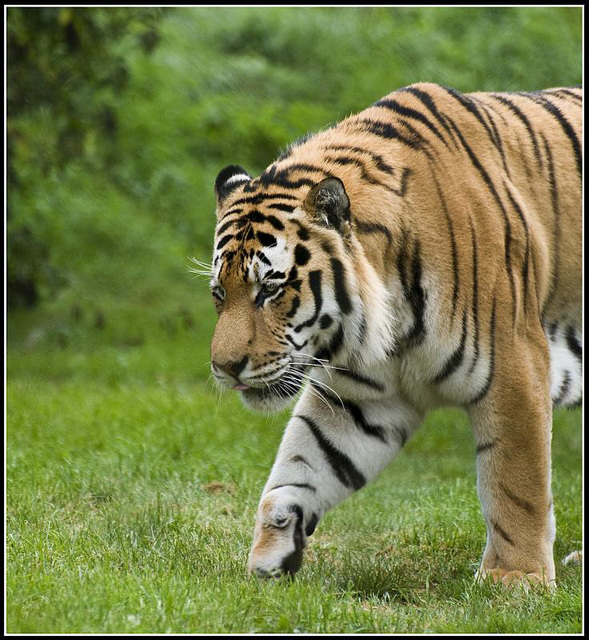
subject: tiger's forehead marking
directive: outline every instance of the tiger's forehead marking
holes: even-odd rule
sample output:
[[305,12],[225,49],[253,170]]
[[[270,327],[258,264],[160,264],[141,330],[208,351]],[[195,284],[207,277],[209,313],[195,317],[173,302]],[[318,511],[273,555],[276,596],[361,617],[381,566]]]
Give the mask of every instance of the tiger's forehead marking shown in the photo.
[[[230,210],[223,218],[216,232],[216,241],[213,265],[215,269],[214,276],[215,281],[233,275],[246,281],[258,281],[275,276],[277,280],[292,267],[294,248],[300,240],[301,225],[294,207],[289,207],[288,220],[284,214],[278,217],[271,212],[263,212],[257,206],[246,211],[238,211],[233,205]],[[235,215],[230,214],[232,209]]]

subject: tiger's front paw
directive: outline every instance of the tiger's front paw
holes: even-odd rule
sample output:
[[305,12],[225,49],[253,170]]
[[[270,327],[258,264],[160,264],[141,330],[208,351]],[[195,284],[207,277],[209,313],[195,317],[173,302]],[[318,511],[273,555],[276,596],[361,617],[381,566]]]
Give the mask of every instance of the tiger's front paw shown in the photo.
[[261,578],[275,577],[286,574],[292,575],[298,571],[302,563],[303,552],[310,527],[305,532],[303,510],[299,505],[291,503],[281,504],[271,498],[266,498],[260,507],[254,533],[254,542],[250,552],[248,568],[249,572]]
[[530,588],[539,587],[544,587],[555,588],[555,580],[547,578],[545,573],[535,572],[528,573],[518,570],[513,570],[509,571],[501,568],[494,568],[492,569],[479,569],[475,578],[478,581],[489,579],[495,583],[499,583],[509,587],[520,587],[527,593]]

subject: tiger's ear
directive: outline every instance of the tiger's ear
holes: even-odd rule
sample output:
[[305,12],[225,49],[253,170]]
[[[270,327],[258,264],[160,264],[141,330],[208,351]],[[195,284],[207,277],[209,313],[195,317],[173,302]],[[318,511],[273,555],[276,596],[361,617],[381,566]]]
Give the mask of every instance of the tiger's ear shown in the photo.
[[215,184],[215,192],[218,205],[222,204],[223,201],[232,191],[245,182],[249,182],[252,177],[241,166],[235,165],[230,165],[221,170],[216,179]]
[[333,227],[342,233],[344,226],[350,219],[350,202],[343,183],[340,179],[334,177],[330,177],[321,181],[310,190],[303,204],[303,208],[315,216],[318,223],[329,227]]

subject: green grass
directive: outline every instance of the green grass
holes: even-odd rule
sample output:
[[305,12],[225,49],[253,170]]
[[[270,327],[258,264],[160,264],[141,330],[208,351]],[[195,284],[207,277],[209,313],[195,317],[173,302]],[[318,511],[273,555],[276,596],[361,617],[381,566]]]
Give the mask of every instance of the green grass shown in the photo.
[[325,516],[306,551],[304,567],[294,581],[261,582],[246,575],[245,569],[257,503],[288,414],[267,418],[248,413],[231,393],[220,398],[206,382],[206,333],[196,339],[189,332],[174,340],[162,337],[137,348],[102,349],[85,355],[76,350],[14,352],[9,360],[7,487],[7,630],[14,633],[251,632],[450,632],[573,633],[581,630],[581,571],[558,562],[568,551],[581,547],[581,452],[580,411],[556,413],[553,443],[553,483],[558,530],[556,546],[558,588],[554,593],[510,594],[500,589],[474,585],[472,577],[484,545],[485,531],[476,494],[473,441],[464,414],[448,410],[433,413],[396,461],[378,479]]

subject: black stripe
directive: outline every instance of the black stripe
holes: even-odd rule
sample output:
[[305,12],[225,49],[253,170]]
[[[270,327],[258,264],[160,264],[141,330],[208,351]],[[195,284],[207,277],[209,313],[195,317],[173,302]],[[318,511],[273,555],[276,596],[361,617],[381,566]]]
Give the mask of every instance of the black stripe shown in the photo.
[[385,108],[404,117],[411,118],[417,120],[423,124],[439,138],[443,142],[446,147],[448,147],[447,142],[440,132],[431,121],[420,112],[414,109],[405,106],[393,99],[384,98],[371,105],[373,106]]
[[495,329],[496,321],[496,299],[494,299],[490,325],[490,337],[491,341],[490,352],[490,360],[488,376],[486,381],[483,387],[475,397],[470,402],[470,404],[475,404],[482,400],[488,392],[491,386],[492,380],[494,375],[495,365],[496,337]]
[[421,133],[405,120],[398,120],[398,123],[404,127],[410,134],[409,138],[415,141],[422,146],[421,148],[431,160],[431,156],[428,151],[428,148],[432,148],[431,142],[427,139],[422,136]]
[[321,316],[319,324],[321,329],[327,329],[333,323],[333,319],[327,314],[325,314]]
[[[293,266],[289,272],[287,282],[288,282],[293,286],[295,282],[300,282],[302,281],[298,279],[298,270],[297,268],[294,264]],[[300,286],[296,289],[300,291]]]
[[378,391],[384,392],[385,388],[384,384],[366,376],[360,374],[351,370],[341,369],[341,368],[334,371],[337,375],[345,376],[355,381],[365,385]]
[[300,305],[300,300],[299,296],[295,296],[292,301],[291,307],[289,311],[287,313],[285,317],[290,318],[294,317]]
[[463,146],[476,169],[477,169],[500,208],[504,222],[505,239],[504,243],[505,259],[505,267],[509,279],[512,298],[512,308],[513,322],[515,325],[516,311],[516,300],[514,276],[511,267],[511,257],[510,253],[511,237],[511,228],[505,207],[491,179],[470,147],[466,142],[460,130],[452,123],[451,123]]
[[432,171],[432,176],[447,224],[450,238],[453,270],[453,282],[452,305],[451,315],[454,319],[457,304],[459,285],[459,278],[458,257],[457,248],[454,230],[445,199],[436,177]]
[[226,218],[232,215],[241,213],[243,210],[244,209],[237,207],[239,208],[232,208],[225,212],[225,215],[224,213],[223,218]]
[[297,163],[284,168],[280,170],[277,169],[276,165],[272,165],[261,174],[259,178],[259,182],[262,186],[266,187],[270,185],[276,185],[290,189],[295,189],[301,186],[314,186],[317,181],[309,178],[300,178],[297,180],[291,180],[288,176],[293,172],[299,171],[319,173],[324,174],[324,170],[320,167],[313,165],[302,163]]
[[333,144],[325,146],[325,150],[344,151],[352,151],[371,158],[379,170],[391,175],[395,172],[394,168],[384,161],[383,157],[369,150],[349,145],[340,145]]
[[493,131],[496,142],[496,145],[499,150],[501,157],[504,170],[507,176],[511,178],[508,165],[506,161],[502,140],[499,132],[490,112],[489,107],[479,100],[474,98],[471,98],[476,101],[485,113]]
[[356,167],[360,170],[360,178],[368,183],[385,189],[396,194],[397,194],[397,190],[387,184],[382,182],[371,175],[362,161],[356,158],[344,157],[337,157],[326,155],[324,158],[325,161],[343,166],[348,165],[352,165]]
[[238,219],[236,218],[233,220],[229,220],[225,222],[218,228],[216,232],[217,236],[218,237],[227,231],[227,229],[236,223]]
[[514,546],[514,542],[510,536],[501,528],[497,522],[493,521],[491,521],[491,523],[493,527],[502,538],[511,545]]
[[433,383],[438,384],[443,381],[455,372],[460,366],[463,360],[467,334],[467,313],[465,308],[462,321],[462,332],[459,345],[440,372],[436,376],[432,381]]
[[283,558],[280,567],[281,571],[286,574],[292,575],[298,571],[302,563],[304,545],[303,526],[303,510],[298,504],[289,505],[288,510],[296,514],[296,520],[293,535],[294,550],[289,554]]
[[543,165],[542,155],[541,155],[537,140],[534,130],[528,118],[517,105],[503,95],[493,93],[489,93],[490,97],[494,98],[506,106],[521,120],[532,142],[533,147],[536,160],[541,169]]
[[330,261],[333,274],[335,299],[343,313],[347,315],[351,312],[353,307],[347,290],[345,268],[339,259],[331,257]]
[[485,451],[487,451],[493,448],[497,445],[498,440],[496,438],[495,440],[477,445],[476,450],[477,455]]
[[506,168],[504,153],[500,140],[498,140],[475,105],[473,100],[451,88],[445,87],[442,88],[457,100],[457,101],[475,117],[484,128],[491,142],[499,152],[503,162],[504,168]]
[[555,339],[558,326],[557,322],[553,322],[548,328],[549,337],[551,341],[554,341]]
[[221,225],[216,231],[217,236],[219,236],[223,234],[227,229],[237,222],[238,218],[231,220],[229,220]]
[[575,356],[581,365],[582,363],[582,344],[578,340],[575,333],[574,327],[568,326],[565,334],[565,338],[568,348]]
[[270,247],[276,246],[277,242],[275,236],[269,234],[262,231],[257,231],[256,236],[259,241],[263,246]]
[[277,280],[284,280],[286,279],[286,275],[284,272],[271,269],[265,273],[264,278],[270,280],[270,279]]
[[267,205],[268,210],[269,209],[273,209],[281,211],[288,213],[291,213],[295,211],[295,207],[290,205],[286,205],[281,203],[275,203]]
[[292,486],[293,487],[306,489],[315,492],[317,491],[316,487],[306,483],[288,483],[274,486],[267,491],[269,492],[280,488]]
[[298,138],[287,146],[287,148],[279,155],[278,162],[288,158],[293,152],[296,148],[302,145],[316,134],[313,133],[308,133]]
[[215,250],[218,251],[230,241],[235,237],[234,234],[228,234],[225,236],[218,242]]
[[348,400],[343,400],[343,402],[345,409],[352,417],[357,427],[367,435],[374,437],[385,443],[387,442],[383,426],[370,424],[365,420],[363,413],[359,406]]
[[408,247],[408,237],[405,232],[401,241],[401,248],[398,254],[397,261],[397,268],[399,273],[404,294],[411,307],[414,318],[413,324],[407,335],[403,337],[409,346],[415,346],[421,343],[425,336],[424,315],[425,311],[426,297],[425,292],[421,285],[422,267],[419,252],[419,240],[415,241],[413,256],[410,258],[407,251]]
[[323,434],[320,429],[314,421],[306,416],[298,414],[294,416],[304,421],[308,426],[334,473],[341,483],[348,487],[358,490],[366,484],[366,478],[357,468],[349,457],[331,444]]
[[288,333],[284,333],[284,337],[288,342],[294,346],[296,350],[300,350],[305,347],[308,343],[308,340],[306,340],[301,344],[296,343],[296,342]]
[[300,455],[296,455],[289,459],[290,462],[299,462],[306,465],[308,467],[312,469],[313,469],[312,465],[309,463],[307,459]]
[[573,127],[557,106],[545,98],[536,97],[522,93],[523,96],[533,101],[537,104],[541,106],[553,116],[559,123],[565,134],[569,139],[571,143],[576,160],[577,172],[580,180],[582,180],[582,153],[581,146]]
[[525,511],[530,514],[535,514],[535,509],[532,504],[527,501],[516,495],[502,482],[500,482],[499,486],[506,496],[519,507]]
[[262,251],[258,250],[255,255],[260,259],[260,261],[269,266],[272,264],[271,262],[265,255]]
[[384,443],[388,442],[385,435],[385,430],[382,426],[369,424],[365,419],[361,408],[356,404],[346,399],[343,399],[333,394],[324,387],[319,385],[315,381],[311,381],[312,386],[325,398],[331,402],[336,407],[343,410],[351,416],[357,428],[367,435],[379,439]]
[[297,235],[301,240],[305,241],[309,240],[310,235],[308,229],[297,220],[291,220],[291,222],[297,226]]
[[310,289],[313,295],[315,307],[314,315],[308,320],[298,325],[294,329],[296,333],[300,332],[303,328],[312,326],[318,319],[322,306],[321,284],[322,272],[319,270],[309,272],[308,276]]
[[547,159],[550,189],[550,193],[553,218],[553,238],[552,265],[551,280],[549,292],[543,306],[543,311],[548,308],[558,287],[557,284],[559,279],[560,263],[560,248],[561,230],[560,219],[559,196],[556,178],[556,174],[550,147],[543,134],[539,134],[541,135]]
[[408,147],[414,150],[422,151],[430,160],[433,160],[431,153],[425,147],[425,140],[419,135],[409,138],[403,135],[394,127],[390,124],[366,118],[355,121],[360,125],[360,129],[365,132],[369,133],[388,140],[396,140]]
[[284,226],[283,224],[276,216],[272,215],[266,215],[265,217],[266,221],[270,223],[275,229],[280,230],[284,230]]
[[523,294],[524,312],[527,312],[527,302],[529,278],[529,266],[530,248],[529,229],[522,210],[510,190],[508,184],[504,181],[504,186],[511,205],[516,212],[523,226],[525,235],[525,247],[524,260],[522,268]]
[[344,338],[343,324],[340,324],[337,330],[332,337],[328,346],[320,349],[315,353],[315,357],[319,359],[324,359],[329,361],[331,357],[335,356],[340,349],[343,344]]
[[354,224],[357,231],[361,233],[381,233],[385,235],[389,244],[392,240],[392,233],[386,226],[379,223],[370,222],[354,219]]
[[235,201],[232,205],[233,206],[240,204],[250,203],[253,204],[259,204],[267,200],[300,200],[297,196],[290,194],[273,194],[259,193],[253,196],[247,196]]
[[298,244],[295,247],[294,254],[295,262],[297,266],[304,266],[309,260],[311,255],[308,249],[304,245]]
[[403,197],[406,195],[408,187],[408,181],[412,171],[409,167],[404,167],[402,171],[400,182],[400,186],[397,190],[393,190],[399,197]]
[[311,536],[315,530],[317,524],[319,519],[316,513],[313,513],[311,518],[305,529],[305,533],[307,537]]
[[570,388],[571,380],[571,376],[569,371],[565,371],[563,380],[560,387],[558,396],[553,400],[554,404],[557,405],[563,403],[564,399],[569,392]]
[[582,95],[574,93],[574,92],[567,89],[556,89],[556,90],[545,92],[549,95],[552,95],[563,100],[572,99],[573,103],[578,106],[581,106],[583,102],[583,98]]
[[449,127],[443,115],[438,110],[431,96],[426,92],[411,86],[397,90],[400,92],[408,92],[415,96],[434,116],[443,127],[455,143],[454,135]]

